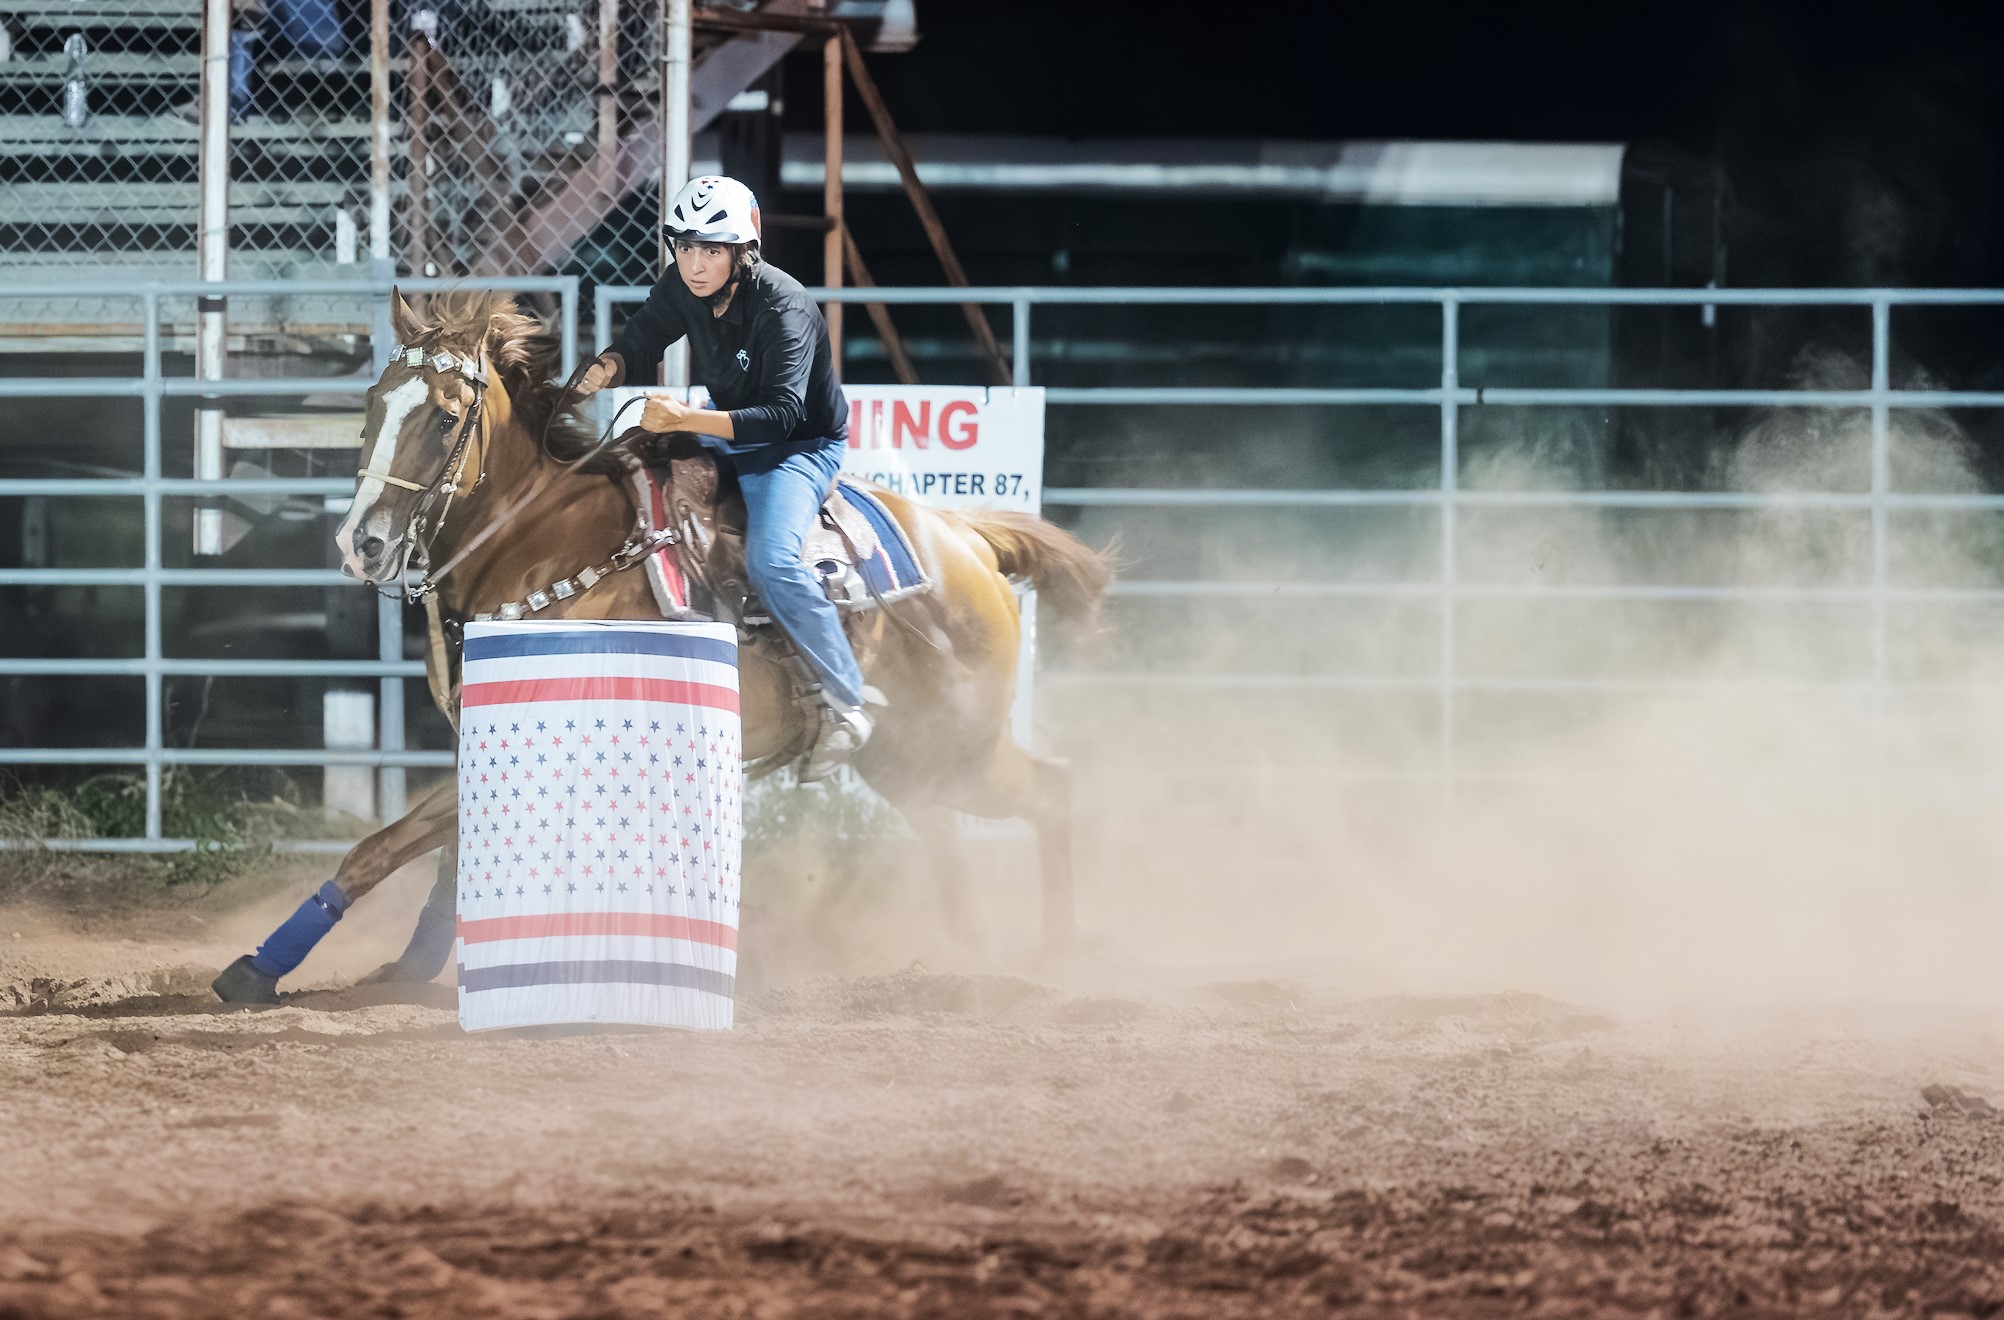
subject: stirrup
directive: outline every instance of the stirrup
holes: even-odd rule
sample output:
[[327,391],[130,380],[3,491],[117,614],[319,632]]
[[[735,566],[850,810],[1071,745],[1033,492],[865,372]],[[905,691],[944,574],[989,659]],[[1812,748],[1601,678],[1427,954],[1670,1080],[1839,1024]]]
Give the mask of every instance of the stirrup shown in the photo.
[[801,783],[810,783],[825,779],[854,756],[867,742],[875,723],[864,707],[843,710],[828,704],[822,708],[815,742],[802,763],[798,776]]

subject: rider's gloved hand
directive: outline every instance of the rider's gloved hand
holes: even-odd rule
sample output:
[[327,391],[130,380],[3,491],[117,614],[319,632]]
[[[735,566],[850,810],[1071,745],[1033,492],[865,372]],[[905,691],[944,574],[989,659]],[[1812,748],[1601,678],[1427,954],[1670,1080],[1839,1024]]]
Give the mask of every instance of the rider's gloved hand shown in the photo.
[[600,356],[586,372],[577,388],[578,397],[589,397],[602,389],[615,384],[624,377],[624,364],[619,354],[608,351]]

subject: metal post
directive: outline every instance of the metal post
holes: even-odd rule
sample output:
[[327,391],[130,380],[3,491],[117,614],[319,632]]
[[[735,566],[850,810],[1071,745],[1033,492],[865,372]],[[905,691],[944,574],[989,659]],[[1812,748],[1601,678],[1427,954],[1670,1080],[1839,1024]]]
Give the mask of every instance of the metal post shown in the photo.
[[1440,666],[1441,767],[1444,783],[1451,795],[1456,768],[1455,745],[1456,699],[1456,523],[1458,480],[1458,301],[1451,292],[1442,296],[1441,442],[1440,507],[1441,529],[1441,623]]
[[[396,675],[384,675],[379,684],[379,748],[385,751],[402,751],[406,746],[403,678]],[[401,600],[392,596],[378,596],[378,660],[394,662],[403,660],[403,612]],[[403,768],[385,766],[380,772],[378,797],[379,817],[385,824],[400,819],[406,811],[406,772]]]
[[[824,237],[823,263],[825,288],[841,288],[844,282],[843,100],[843,57],[839,38],[831,37],[823,43],[824,143],[824,213],[829,225]],[[825,308],[836,375],[840,376],[843,357],[843,305],[829,302]]]
[[391,143],[389,63],[390,34],[389,0],[371,0],[369,67],[371,115],[370,202],[370,249],[372,258],[380,263],[391,257],[390,158]]
[[[661,121],[662,125],[662,155],[659,208],[662,270],[674,259],[666,243],[668,209],[677,190],[690,176],[691,153],[690,130],[690,101],[692,57],[691,0],[659,0],[662,37]],[[671,346],[663,362],[663,383],[671,387],[685,387],[689,381],[686,341]]]
[[1018,387],[1028,387],[1031,383],[1030,358],[1030,329],[1031,303],[1028,298],[1019,296],[1012,305],[1013,325],[1013,349],[1012,354],[1013,384]]
[[[198,251],[199,277],[207,283],[226,280],[228,244],[230,0],[204,0],[200,105]],[[219,295],[199,298],[196,376],[205,380],[222,379],[227,345],[225,300]],[[194,473],[197,479],[216,480],[223,475],[223,414],[220,401],[208,397],[197,402]],[[194,516],[194,553],[213,556],[223,551],[221,509],[198,506]]]
[[1871,614],[1872,640],[1871,747],[1874,782],[1871,795],[1870,820],[1875,870],[1884,877],[1897,875],[1885,780],[1891,757],[1891,687],[1889,679],[1887,596],[1889,573],[1889,525],[1890,465],[1889,408],[1890,304],[1881,296],[1871,302],[1872,336],[1870,429],[1872,560]]
[[[573,279],[559,292],[561,347],[560,369],[564,379],[569,379],[577,364],[578,350],[579,294],[577,282]],[[597,345],[593,345],[593,351],[597,352]]]
[[[164,746],[164,720],[162,610],[162,526],[160,490],[150,484],[143,496],[144,541],[143,554],[145,578],[143,586],[144,621],[146,756],[145,839],[155,841],[162,839],[162,750]],[[142,475],[149,484],[161,478],[162,439],[160,422],[162,373],[159,328],[159,296],[151,291],[145,295],[143,430]]]
[[[390,161],[389,0],[371,0],[369,61],[371,116],[370,153],[370,266],[372,283],[385,286],[396,276],[395,264],[391,257]],[[386,367],[394,337],[385,287],[375,291],[371,339],[373,368],[378,374]]]
[[1882,689],[1888,676],[1886,591],[1888,586],[1889,546],[1888,497],[1890,493],[1889,406],[1886,393],[1889,389],[1889,303],[1881,297],[1872,301],[1871,430],[1872,602],[1872,647],[1874,680]]
[[[371,0],[369,65],[371,116],[370,153],[370,246],[372,279],[379,282],[395,279],[395,266],[391,256],[391,121],[389,0]],[[415,275],[426,275],[428,236],[423,218],[424,180],[416,173],[426,168],[426,144],[423,140],[427,69],[414,67],[429,58],[429,44],[420,50],[413,41],[410,91],[416,140],[412,149],[414,235],[411,256]],[[386,675],[379,684],[378,716],[379,744],[384,750],[401,750],[404,745],[404,716],[401,679]],[[378,607],[379,659],[402,660],[402,613],[394,601],[382,597]],[[383,822],[398,820],[404,814],[405,770],[388,766],[379,771],[377,809]],[[390,326],[388,303],[379,293],[373,306],[372,357],[379,373],[386,364],[393,332]]]
[[[1018,700],[1012,714],[1012,731],[1019,744],[1026,748],[1034,748],[1035,726],[1031,702],[1037,675],[1036,631],[1038,616],[1038,598],[1035,590],[1024,591],[1021,600],[1021,638],[1018,661]],[[1014,386],[1021,388],[1031,385],[1029,352],[1031,303],[1027,297],[1019,296],[1012,303],[1014,349],[1012,368]]]
[[395,339],[395,334],[390,313],[390,295],[395,277],[394,264],[389,260],[372,258],[370,264],[374,288],[371,306],[371,336],[372,370],[378,377],[387,368]]

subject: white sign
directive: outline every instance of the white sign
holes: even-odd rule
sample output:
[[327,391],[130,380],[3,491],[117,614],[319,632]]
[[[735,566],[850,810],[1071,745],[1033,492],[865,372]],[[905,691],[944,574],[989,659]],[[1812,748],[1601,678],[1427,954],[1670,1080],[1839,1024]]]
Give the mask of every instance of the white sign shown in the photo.
[[848,447],[843,470],[922,502],[945,508],[1004,508],[1033,515],[1040,513],[1044,443],[1044,401],[1042,388],[890,386],[845,386],[850,405]]

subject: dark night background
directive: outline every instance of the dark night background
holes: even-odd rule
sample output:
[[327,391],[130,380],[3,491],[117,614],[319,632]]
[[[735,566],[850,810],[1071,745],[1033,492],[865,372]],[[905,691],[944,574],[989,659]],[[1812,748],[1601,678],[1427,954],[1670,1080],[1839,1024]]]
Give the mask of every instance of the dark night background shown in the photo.
[[[918,1],[919,46],[868,60],[903,130],[1083,138],[1370,139],[1624,143],[1616,284],[1739,287],[2004,286],[1997,165],[2004,141],[2004,9],[1997,6],[1740,3],[1571,6],[1375,6],[1284,4],[1201,10],[1029,0],[995,6]],[[1076,223],[1054,199],[1049,228],[998,244],[988,202],[943,194],[949,229],[964,233],[973,281],[1086,284],[1356,282],[1363,277],[1289,269],[1278,253],[1308,225],[1325,248],[1343,251],[1344,231],[1297,209],[1292,231],[1243,220],[1262,204],[1166,193],[1104,205],[1098,235],[1062,268],[1045,259]],[[1869,324],[1861,308],[1727,308],[1701,330],[1688,312],[1628,308],[1613,317],[1612,383],[1637,386],[1862,387],[1868,383]],[[1895,386],[2004,390],[2004,308],[1906,308],[1892,315]],[[1611,441],[1609,480],[1646,484],[1699,480],[1716,427],[1743,424],[1743,416],[1629,409]],[[865,245],[883,249],[885,283],[937,283],[940,275],[899,198],[857,196],[851,204]],[[820,130],[817,56],[790,61],[785,125],[804,134]],[[2004,482],[2004,418],[1975,411],[1958,415],[1986,480]],[[1251,314],[1206,327],[1250,352],[1307,329]],[[1464,273],[1423,273],[1379,282],[1553,283],[1492,261]],[[850,131],[867,133],[868,121],[852,97]],[[1592,383],[1495,376],[1479,383]],[[1154,326],[1138,314],[1124,331],[1142,337]],[[1522,317],[1510,333],[1524,343],[1536,336]],[[1361,343],[1333,320],[1321,331]],[[1659,199],[1676,192],[1675,225]]]
[[[1734,285],[1900,284],[1985,285],[2004,283],[2004,256],[1997,241],[1999,132],[2004,132],[2004,7],[1989,5],[1722,4],[1557,6],[1280,4],[1203,10],[1022,0],[993,6],[920,1],[921,44],[909,54],[870,58],[887,98],[908,130],[1083,136],[1450,139],[1617,142],[1717,159],[1730,188]],[[813,129],[820,109],[811,96],[793,99],[789,126]]]

